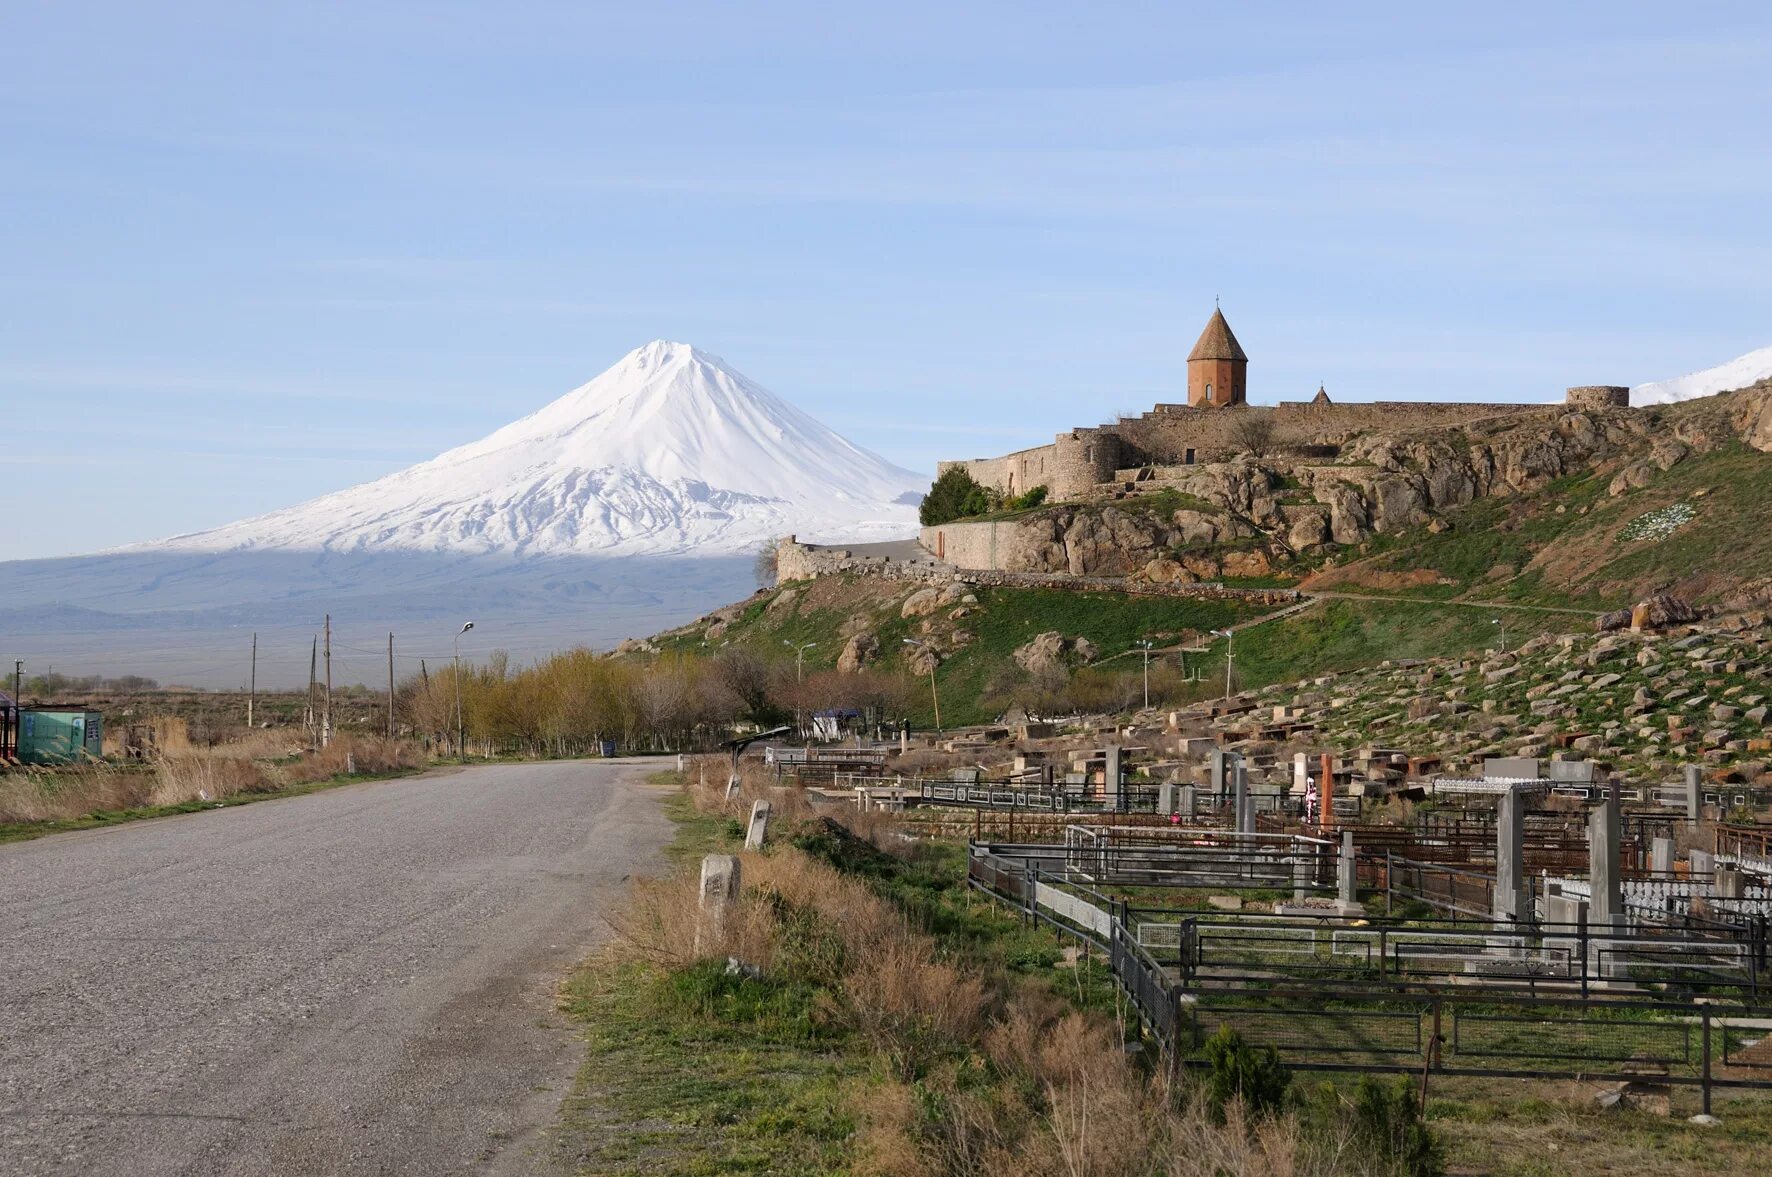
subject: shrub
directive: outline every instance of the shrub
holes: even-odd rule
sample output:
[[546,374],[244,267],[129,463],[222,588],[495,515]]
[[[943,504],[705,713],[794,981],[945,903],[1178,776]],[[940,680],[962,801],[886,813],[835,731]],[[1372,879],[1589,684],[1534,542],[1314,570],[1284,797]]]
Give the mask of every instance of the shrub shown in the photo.
[[920,522],[926,526],[934,526],[968,516],[982,515],[993,509],[996,500],[992,492],[978,484],[963,468],[956,466],[948,469],[937,478],[919,508]]
[[1291,1077],[1271,1045],[1256,1046],[1246,1043],[1236,1029],[1224,1025],[1205,1042],[1205,1050],[1210,1069],[1206,1081],[1209,1105],[1215,1117],[1222,1119],[1227,1104],[1238,1100],[1251,1116],[1259,1117],[1276,1113],[1283,1107]]
[[1417,1103],[1410,1081],[1399,1076],[1392,1082],[1383,1082],[1362,1075],[1355,1085],[1353,1096],[1353,1132],[1356,1138],[1393,1166],[1396,1172],[1413,1177],[1438,1177],[1444,1171],[1441,1147],[1420,1117]]
[[1012,497],[1003,503],[1004,509],[1017,510],[1029,510],[1041,506],[1048,499],[1048,487],[1042,484],[1032,488],[1021,495]]

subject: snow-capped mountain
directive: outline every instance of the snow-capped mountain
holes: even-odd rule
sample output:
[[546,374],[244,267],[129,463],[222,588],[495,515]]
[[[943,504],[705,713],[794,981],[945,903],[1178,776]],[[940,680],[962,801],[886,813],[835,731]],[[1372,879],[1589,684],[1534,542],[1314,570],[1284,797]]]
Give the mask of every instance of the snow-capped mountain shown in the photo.
[[765,541],[791,531],[812,539],[882,539],[904,537],[916,529],[915,504],[927,480],[853,444],[713,356],[688,345],[659,340],[638,348],[588,383],[484,438],[383,478],[269,514],[127,550],[224,551],[416,552],[514,556],[720,554],[754,550]]
[[1641,384],[1631,389],[1631,403],[1635,406],[1670,404],[1748,387],[1772,376],[1772,347],[1756,350],[1722,365],[1670,380]]

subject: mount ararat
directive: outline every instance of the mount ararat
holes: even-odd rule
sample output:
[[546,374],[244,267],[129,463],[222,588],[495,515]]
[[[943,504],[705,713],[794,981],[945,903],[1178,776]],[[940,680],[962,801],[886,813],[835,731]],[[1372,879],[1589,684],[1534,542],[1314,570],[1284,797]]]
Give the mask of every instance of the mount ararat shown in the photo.
[[220,527],[82,557],[0,563],[0,634],[13,655],[69,672],[133,673],[199,685],[239,685],[251,632],[259,633],[261,685],[305,682],[310,637],[326,612],[346,638],[342,681],[377,682],[386,671],[361,656],[394,632],[412,658],[446,656],[459,621],[476,620],[463,655],[500,648],[521,659],[579,643],[602,645],[669,626],[750,592],[756,551],[784,533],[825,540],[891,540],[915,534],[917,501],[928,480],[855,445],[713,356],[685,344],[656,341],[634,350],[593,380],[486,437],[380,479]]

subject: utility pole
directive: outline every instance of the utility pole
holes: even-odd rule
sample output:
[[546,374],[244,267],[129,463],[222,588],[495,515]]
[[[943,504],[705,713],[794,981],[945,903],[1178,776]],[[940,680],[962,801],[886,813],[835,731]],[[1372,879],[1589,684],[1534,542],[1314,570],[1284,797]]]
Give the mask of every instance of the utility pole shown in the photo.
[[312,639],[310,662],[310,673],[304,713],[304,726],[314,738],[314,746],[318,747],[318,735],[315,723],[315,714],[314,699],[316,686],[318,654],[318,639],[317,635]]
[[391,741],[395,735],[395,689],[394,666],[394,635],[390,633],[388,639],[388,693],[387,736]]
[[257,641],[256,632],[252,636],[251,667],[249,681],[249,693],[247,722],[249,728],[254,727],[254,709],[256,690],[256,661]]
[[332,734],[332,716],[331,709],[332,681],[330,661],[330,617],[328,613],[324,619],[324,632],[325,638],[324,655],[325,677],[325,691],[323,699],[323,712],[321,742],[323,747],[329,745]]

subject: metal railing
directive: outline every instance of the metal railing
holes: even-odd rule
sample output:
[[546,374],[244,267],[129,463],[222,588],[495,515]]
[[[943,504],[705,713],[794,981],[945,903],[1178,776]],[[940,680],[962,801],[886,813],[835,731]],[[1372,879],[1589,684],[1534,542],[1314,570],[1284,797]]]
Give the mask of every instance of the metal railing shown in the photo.
[[[1434,926],[1360,927],[1331,920],[1304,921],[1246,915],[1190,916],[1167,923],[1043,867],[1057,859],[1000,855],[1001,845],[969,846],[968,882],[1054,930],[1103,948],[1112,973],[1145,1027],[1175,1068],[1204,1065],[1203,1044],[1218,1028],[1228,1026],[1253,1043],[1273,1046],[1294,1069],[1420,1073],[1424,1084],[1430,1074],[1518,1078],[1642,1079],[1699,1087],[1708,1113],[1713,1088],[1772,1088],[1772,1051],[1758,1049],[1759,1030],[1732,1024],[1732,1019],[1755,1012],[1766,945],[1716,937],[1645,937],[1586,926],[1509,929],[1473,921],[1442,921]],[[1730,991],[1711,995],[1731,1004],[1679,1002],[1631,986],[1654,982],[1638,972],[1646,966],[1684,969],[1687,982],[1706,972]],[[1549,984],[1538,969],[1578,973],[1579,992],[1517,992],[1518,983]],[[1323,967],[1369,977],[1375,968],[1391,987],[1322,986]],[[1261,955],[1257,974],[1233,978],[1222,971],[1225,951],[1234,959],[1253,950]],[[1617,987],[1594,993],[1591,979]],[[1732,1073],[1716,1074],[1718,1056]],[[1455,974],[1460,992],[1445,991]]]

